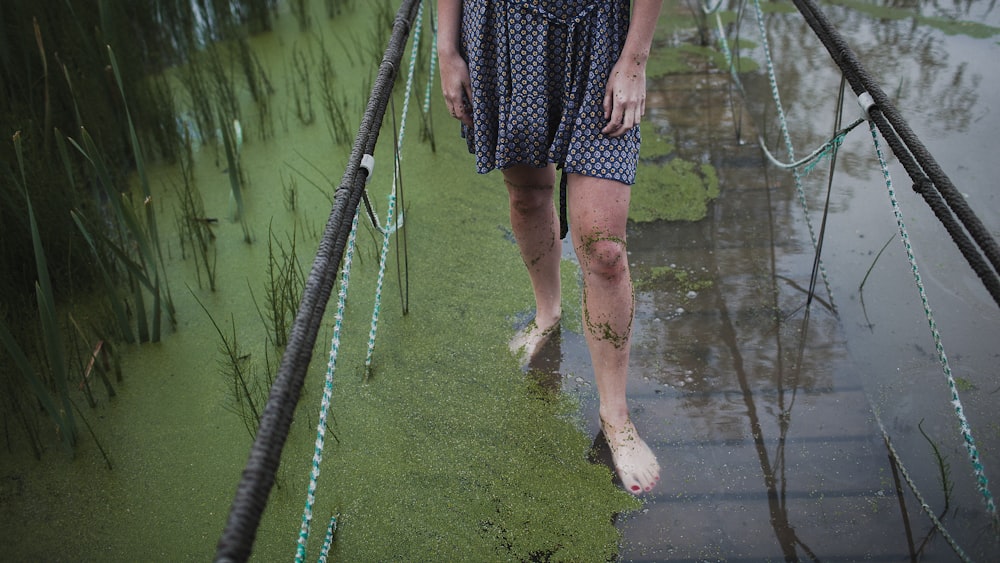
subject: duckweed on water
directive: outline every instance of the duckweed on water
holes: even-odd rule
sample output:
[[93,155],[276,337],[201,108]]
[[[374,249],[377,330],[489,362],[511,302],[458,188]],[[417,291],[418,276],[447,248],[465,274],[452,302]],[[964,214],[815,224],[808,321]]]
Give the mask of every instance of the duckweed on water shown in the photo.
[[[613,515],[640,507],[640,502],[613,485],[611,471],[586,459],[593,437],[581,433],[576,405],[565,397],[542,394],[528,381],[506,347],[518,319],[531,304],[531,290],[515,245],[503,236],[507,223],[506,195],[499,175],[478,176],[453,121],[438,118],[436,153],[412,135],[404,145],[410,313],[402,315],[395,287],[386,286],[374,362],[368,378],[362,367],[374,289],[377,240],[364,234],[357,256],[335,385],[330,428],[310,543],[310,557],[319,551],[324,515],[341,514],[333,557],[347,561],[412,560],[487,561],[507,560],[602,561],[615,558],[619,538]],[[0,543],[17,545],[11,555],[31,559],[58,559],[66,554],[88,559],[124,559],[145,555],[158,560],[207,559],[214,547],[248,448],[242,419],[227,412],[225,383],[215,374],[219,343],[208,319],[185,294],[179,331],[157,346],[126,351],[130,378],[99,429],[107,435],[116,469],[112,474],[91,471],[96,452],[85,446],[69,467],[4,468],[2,520],[12,523],[0,536]],[[254,189],[246,190],[246,216],[260,233],[268,223],[287,236],[322,220],[327,194],[297,193],[294,206],[278,187],[293,164],[304,171],[306,158],[334,177],[345,159],[324,124],[296,127],[293,87],[275,94],[274,108],[285,108],[284,131],[250,136],[242,160]],[[333,311],[329,312],[284,457],[278,488],[272,492],[254,551],[256,560],[273,560],[292,555],[306,489]],[[683,160],[668,140],[647,133],[632,203],[632,220],[701,219],[720,188],[712,166]],[[264,245],[243,245],[242,225],[225,222],[217,226],[220,291],[198,293],[217,317],[228,320],[255,366],[268,365],[267,324],[259,320],[248,288],[263,286],[269,252]],[[205,152],[198,157],[207,214],[224,215],[231,187],[227,177]],[[387,118],[370,192],[383,207],[391,176],[391,119]],[[665,269],[636,275],[637,291],[647,283],[677,285],[680,292],[703,289],[707,283],[682,270]],[[575,266],[564,262],[564,331],[581,329]],[[331,45],[331,67],[352,80],[369,73]],[[172,261],[170,275],[196,280],[195,264]],[[289,48],[264,54],[264,61],[288,62]],[[446,116],[437,94],[435,116]],[[352,81],[335,94],[357,90]],[[361,110],[344,107],[348,120]],[[390,265],[389,284],[397,278]]]
[[664,164],[644,158],[644,151],[641,155],[636,184],[633,186],[629,217],[634,222],[648,222],[658,220],[676,220],[695,221],[703,218],[707,212],[708,203],[719,195],[719,182],[714,167],[707,163],[700,164],[678,158],[673,158]]
[[[495,226],[506,224],[504,191],[499,176],[476,176],[458,138],[440,144],[436,158],[409,158],[411,186],[421,186],[409,192],[408,239],[411,255],[411,314],[388,319],[380,333],[374,375],[368,383],[349,375],[338,380],[334,402],[337,420],[332,428],[339,438],[326,470],[333,486],[316,513],[342,513],[336,556],[344,560],[401,560],[427,553],[440,560],[473,561],[507,560],[600,561],[614,558],[619,534],[611,523],[614,513],[639,507],[638,502],[612,485],[609,469],[586,461],[591,441],[571,419],[576,407],[565,398],[544,396],[534,391],[505,347],[513,328],[507,318],[530,302],[530,288],[516,249]],[[467,165],[465,173],[438,174],[444,161]]]

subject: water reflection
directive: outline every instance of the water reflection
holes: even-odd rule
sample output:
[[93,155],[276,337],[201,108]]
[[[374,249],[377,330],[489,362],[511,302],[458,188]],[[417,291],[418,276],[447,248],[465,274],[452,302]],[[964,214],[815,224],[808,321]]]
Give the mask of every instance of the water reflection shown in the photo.
[[[961,444],[953,442],[951,410],[929,396],[940,390],[939,376],[905,263],[891,248],[877,265],[874,257],[895,228],[865,134],[854,134],[839,152],[824,261],[830,274],[832,295],[819,282],[817,302],[804,310],[813,257],[812,244],[791,177],[768,173],[753,142],[756,124],[774,144],[780,139],[764,73],[743,76],[751,98],[734,103],[725,74],[696,73],[654,81],[649,92],[647,126],[673,140],[682,157],[715,165],[723,192],[703,222],[638,225],[629,234],[630,257],[636,273],[665,267],[684,274],[639,286],[630,395],[638,425],[662,432],[651,440],[667,477],[642,514],[624,519],[624,560],[703,559],[909,559],[953,556],[906,493],[896,497],[899,481],[873,419],[872,408],[880,409],[909,469],[936,506],[942,506],[934,466],[916,426],[924,416],[931,435],[947,449],[951,465],[963,464]],[[996,41],[943,33],[945,16],[996,25],[995,2],[919,3],[824,7],[828,15],[922,137],[949,142],[939,159],[949,171],[984,160],[981,142],[1000,88],[984,60],[997,56]],[[800,156],[830,137],[841,74],[798,13],[771,13],[765,17],[792,135]],[[985,336],[970,326],[950,325],[968,377],[984,376],[995,356]],[[933,236],[935,221],[910,205],[926,258],[942,263],[959,280],[967,276],[954,249]],[[995,335],[999,329],[997,316],[982,313],[964,280],[958,282],[947,304],[969,312]],[[822,168],[805,181],[810,208],[820,209],[827,178]],[[998,552],[995,544],[972,531],[964,538],[978,558],[993,559]],[[981,530],[982,506],[966,491],[960,511]],[[568,344],[575,335],[564,335],[563,372],[571,372],[582,363]],[[869,268],[874,270],[863,298],[875,311],[869,320],[861,311],[858,286]],[[989,421],[986,393],[968,398],[981,423]],[[963,183],[961,174],[952,177],[972,199],[988,197],[985,186]],[[741,35],[754,41],[756,25],[748,15]],[[951,526],[964,534],[965,516],[952,516]],[[914,16],[900,19],[900,13],[875,9],[910,9]],[[986,224],[1000,225],[987,208]],[[959,162],[948,149],[968,153]]]

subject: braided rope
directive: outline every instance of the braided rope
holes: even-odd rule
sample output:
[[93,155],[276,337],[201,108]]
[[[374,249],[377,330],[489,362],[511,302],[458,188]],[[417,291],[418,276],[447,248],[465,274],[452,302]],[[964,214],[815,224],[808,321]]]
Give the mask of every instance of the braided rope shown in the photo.
[[758,142],[768,160],[776,167],[785,170],[793,170],[801,167],[804,175],[808,175],[823,159],[829,156],[837,149],[841,146],[848,133],[865,121],[863,118],[858,118],[854,123],[840,130],[832,137],[808,155],[796,161],[789,163],[785,163],[778,160],[767,148],[762,137],[758,136]]
[[[370,368],[374,352],[384,279],[386,268],[390,236],[395,230],[395,226],[389,231],[389,225],[393,225],[393,218],[396,206],[396,200],[397,182],[400,177],[401,149],[405,133],[406,120],[411,94],[422,28],[423,12],[423,1],[418,6],[413,33],[411,55],[404,95],[404,99],[396,149],[394,153],[394,171],[393,180],[386,220],[387,229],[383,231],[384,235],[381,249],[374,304],[371,320],[365,366]],[[398,217],[402,222],[402,210]]]
[[333,542],[334,535],[337,528],[337,515],[332,515],[327,528],[327,532],[324,541],[318,561],[318,563],[326,563],[328,558],[328,554]]
[[878,141],[878,131],[874,123],[869,124],[875,149],[882,171],[899,231],[924,310],[934,342],[936,351],[951,395],[950,401],[958,419],[961,434],[968,453],[978,488],[994,525],[994,529],[998,529],[998,517],[994,500],[988,486],[988,480],[969,424],[966,418],[955,381],[945,352],[943,342],[935,322],[904,223],[902,214],[893,188],[889,171]]
[[306,501],[302,517],[295,559],[296,563],[304,561],[313,513],[312,511],[315,501],[315,495],[325,443],[325,436],[329,408],[331,403],[334,373],[339,352],[341,334],[349,284],[359,216],[355,213],[346,248],[334,321],[334,326],[321,403],[311,472]]
[[434,73],[436,69],[437,59],[437,42],[438,42],[436,25],[432,17],[432,46],[431,44],[428,78],[425,89],[425,93],[423,105],[423,114],[429,113],[432,96],[432,88]]

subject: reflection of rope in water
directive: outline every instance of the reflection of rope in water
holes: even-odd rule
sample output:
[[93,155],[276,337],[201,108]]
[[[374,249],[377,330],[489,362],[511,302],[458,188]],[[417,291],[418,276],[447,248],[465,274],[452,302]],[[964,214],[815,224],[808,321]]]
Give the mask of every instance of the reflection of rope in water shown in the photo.
[[[791,164],[781,163],[770,154],[762,138],[758,137],[759,145],[767,157],[780,168],[792,170],[796,190],[813,246],[817,249],[816,260],[818,271],[822,276],[831,306],[836,310],[832,291],[825,268],[819,255],[819,250],[822,245],[815,232],[802,181],[802,173],[798,170],[801,166],[808,165],[803,172],[808,174],[823,156],[840,147],[836,135],[803,159],[796,160],[785,114],[781,102],[761,8],[755,0],[758,28],[763,50],[771,93],[777,110],[782,136]],[[736,60],[729,47],[718,10],[719,4],[711,9],[703,6],[703,13],[714,13],[720,45],[730,71],[730,76],[743,98],[748,99],[736,68]],[[854,124],[845,131],[844,135],[858,124]]]
[[[808,0],[797,0],[795,4],[828,49],[856,91],[861,87],[863,100],[868,90],[872,91],[865,108],[875,147],[887,184],[893,209],[930,328],[951,395],[951,402],[958,418],[962,437],[972,465],[977,487],[982,496],[996,532],[1000,527],[995,505],[978,451],[969,426],[917,268],[909,240],[879,145],[876,128],[893,133],[885,138],[915,181],[915,191],[923,195],[991,294],[1000,302],[996,289],[1000,284],[984,258],[973,247],[950,212],[955,213],[979,245],[984,255],[999,270],[996,245],[989,234],[981,235],[984,229],[962,200],[955,210],[944,209],[954,196],[954,188],[895,112],[882,92],[869,78],[833,28],[825,23],[819,10]],[[792,169],[815,246],[816,240],[804,201],[798,168],[805,165],[809,171],[827,153],[835,154],[845,134],[865,120],[860,119],[843,130],[837,131],[831,139],[804,159],[794,160],[785,119],[778,94],[759,1],[754,0],[772,94],[777,107],[783,135],[789,152],[790,164],[779,163],[769,152],[760,138],[760,146],[771,162],[781,169]],[[874,412],[893,463],[897,465],[924,511],[952,548],[964,561],[969,559],[933,513],[909,476],[891,442],[874,406]],[[703,6],[705,14],[715,12],[720,44],[739,92],[746,97],[727,44],[717,5],[710,10]],[[897,136],[897,130],[907,135],[904,149]],[[889,125],[883,112],[897,118]],[[924,162],[917,164],[914,155],[918,155]],[[922,172],[929,169],[933,180]]]

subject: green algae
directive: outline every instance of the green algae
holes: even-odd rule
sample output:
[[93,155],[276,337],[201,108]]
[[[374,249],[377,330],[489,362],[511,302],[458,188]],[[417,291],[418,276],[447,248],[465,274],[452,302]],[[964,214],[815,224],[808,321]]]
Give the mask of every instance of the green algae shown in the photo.
[[[390,257],[373,366],[363,367],[381,239],[362,221],[337,367],[328,437],[309,555],[317,554],[327,515],[341,514],[333,557],[343,560],[610,560],[616,556],[620,535],[613,523],[616,514],[640,507],[640,502],[614,485],[610,469],[587,461],[591,441],[572,414],[577,406],[564,396],[542,397],[506,349],[518,317],[531,307],[530,287],[515,245],[505,237],[506,194],[499,176],[479,176],[453,121],[439,121],[436,153],[412,136],[403,144],[410,314],[401,313],[396,265]],[[197,287],[197,266],[168,242],[165,251],[169,281],[188,287],[176,296],[178,330],[156,345],[122,349],[125,379],[116,398],[103,404],[94,426],[110,449],[115,471],[107,472],[93,442],[82,443],[73,461],[48,454],[40,463],[5,457],[0,465],[4,485],[0,541],[15,560],[204,560],[211,557],[250,446],[243,420],[229,411],[232,399],[218,367],[220,340],[197,300],[232,329],[249,373],[264,380],[274,369],[273,329],[260,319],[249,290],[267,286],[268,245],[244,243],[245,234],[239,222],[223,219],[214,228],[218,275],[216,292]],[[285,112],[272,136],[258,135],[250,123],[240,159],[247,178],[244,215],[252,232],[299,233],[298,254],[305,255],[316,245],[333,189],[328,179],[340,175],[347,151],[331,144],[324,127],[296,125],[290,93],[278,91],[270,103]],[[330,303],[274,489],[256,538],[254,560],[269,561],[292,556],[301,519],[336,300]],[[224,217],[232,190],[210,143],[196,151],[192,164],[207,216]],[[391,180],[392,120],[387,116],[369,190],[376,207],[383,210]],[[288,17],[275,21],[276,33],[250,40],[267,68],[281,68],[290,47],[274,38],[295,25]],[[579,330],[579,289],[575,265],[564,260],[564,330]],[[179,196],[167,189],[179,174],[175,168],[158,166],[152,183],[155,203],[169,210]],[[366,65],[330,48],[339,77],[369,74]],[[283,178],[294,174],[318,188],[299,191],[295,208],[286,207]],[[364,9],[334,27],[344,29],[365,18]],[[446,116],[440,96],[434,96],[434,116]],[[180,240],[164,228],[163,241]],[[359,102],[348,110],[360,114]],[[421,118],[413,108],[409,120]]]
[[676,220],[697,221],[707,214],[708,203],[719,195],[719,182],[714,167],[708,163],[697,163],[674,156],[672,145],[660,136],[651,136],[643,140],[636,182],[632,189],[629,218],[638,223],[660,220]]
[[636,291],[654,291],[660,293],[676,293],[684,295],[691,291],[699,292],[713,286],[713,280],[707,276],[702,277],[695,273],[684,269],[671,266],[650,267],[643,265],[638,265],[633,271],[633,279]]

